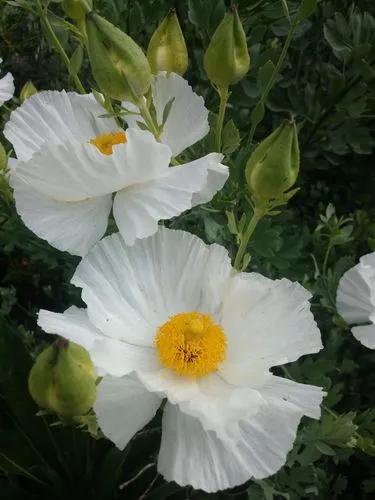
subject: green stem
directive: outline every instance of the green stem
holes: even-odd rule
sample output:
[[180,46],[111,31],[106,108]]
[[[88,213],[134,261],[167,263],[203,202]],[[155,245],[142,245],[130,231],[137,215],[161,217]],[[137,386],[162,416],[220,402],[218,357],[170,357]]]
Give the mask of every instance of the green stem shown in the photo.
[[250,239],[253,234],[256,227],[258,223],[264,214],[261,214],[255,211],[241,239],[240,245],[237,252],[234,263],[234,267],[237,271],[241,271],[242,267],[243,259]]
[[[265,88],[262,93],[260,98],[260,102],[264,105],[269,93],[273,86],[283,64],[293,37],[294,32],[297,26],[298,26],[298,22],[293,22],[290,27],[280,55],[275,67],[269,80]],[[252,145],[257,126],[260,122],[252,124],[249,136],[248,145]]]
[[[63,61],[67,68],[70,74],[70,60],[54,31],[49,21],[45,11],[42,6],[39,0],[37,0],[37,5],[41,23],[42,23],[53,45]],[[73,74],[75,75],[71,75],[78,91],[82,94],[86,93],[85,89],[82,83],[77,74]]]
[[226,109],[227,104],[229,96],[229,90],[227,86],[223,88],[219,88],[218,91],[220,98],[220,103],[219,112],[216,130],[215,145],[217,152],[221,152],[222,144],[222,134]]
[[47,484],[32,474],[20,465],[14,461],[4,454],[0,452],[0,456],[11,464],[15,469],[20,471],[21,474],[36,482],[43,485]]
[[146,125],[148,128],[153,134],[158,142],[160,139],[160,132],[155,124],[147,106],[145,99],[143,97],[136,103],[139,109],[140,113],[144,120]]

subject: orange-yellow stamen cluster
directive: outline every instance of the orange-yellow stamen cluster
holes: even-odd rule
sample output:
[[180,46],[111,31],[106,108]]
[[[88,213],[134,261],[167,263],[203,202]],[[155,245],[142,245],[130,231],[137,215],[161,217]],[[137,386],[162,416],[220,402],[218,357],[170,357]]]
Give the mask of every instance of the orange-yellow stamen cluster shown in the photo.
[[207,375],[212,372],[216,371],[220,363],[225,359],[226,351],[226,337],[221,326],[215,323],[211,315],[194,312],[182,313],[173,316],[159,328],[156,335],[155,342],[160,361],[166,367],[172,370],[179,375],[197,378]]
[[90,143],[96,146],[102,154],[107,155],[111,155],[113,152],[113,145],[123,144],[127,142],[126,134],[122,131],[117,131],[119,132],[114,132],[105,134],[101,134],[90,140]]

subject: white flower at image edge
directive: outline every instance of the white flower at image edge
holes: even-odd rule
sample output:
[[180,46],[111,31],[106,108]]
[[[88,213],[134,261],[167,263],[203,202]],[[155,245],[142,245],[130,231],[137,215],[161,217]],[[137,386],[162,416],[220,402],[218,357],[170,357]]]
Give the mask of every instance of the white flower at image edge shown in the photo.
[[15,90],[14,79],[11,73],[8,72],[4,77],[0,78],[0,106],[2,106],[5,102],[9,100],[13,97]]
[[360,325],[352,328],[352,332],[355,338],[365,346],[371,349],[375,349],[375,252],[374,252],[361,257],[360,262],[344,274],[339,283],[337,294],[337,308],[339,313],[347,323],[351,325],[356,324]]
[[296,437],[297,428],[302,417],[319,418],[323,391],[318,387],[301,384],[272,374],[269,368],[296,360],[302,355],[318,352],[322,347],[320,334],[310,309],[310,293],[298,284],[285,279],[272,280],[255,273],[234,273],[226,249],[217,245],[208,246],[190,233],[162,228],[153,236],[137,242],[133,247],[127,247],[118,233],[105,238],[92,249],[79,265],[72,280],[73,284],[81,288],[87,309],[70,308],[62,314],[40,310],[38,323],[45,332],[60,335],[81,345],[88,350],[102,380],[98,387],[97,401],[94,407],[102,432],[122,450],[137,431],[153,418],[163,399],[168,398],[163,413],[161,446],[158,459],[158,471],[168,480],[210,492],[233,487],[253,478],[263,478],[273,474],[283,465]]
[[[13,188],[17,211],[26,225],[36,234],[57,248],[82,257],[105,233],[111,208],[120,232],[128,245],[132,245],[136,240],[150,236],[157,231],[159,220],[170,219],[198,204],[207,202],[222,188],[228,178],[228,168],[221,164],[222,155],[214,153],[176,167],[169,167],[173,153],[168,145],[157,142],[152,133],[135,129],[121,130],[113,118],[102,118],[107,112],[95,99],[93,95],[80,95],[73,93],[46,91],[34,95],[12,114],[3,133],[12,144],[18,159],[11,159],[9,165],[11,170],[10,183]],[[185,114],[189,119],[185,121],[186,128],[182,127],[180,116],[175,117],[180,121],[175,126],[183,136],[185,145],[190,145],[203,137],[208,131],[208,112],[201,97],[196,95],[186,81],[178,77],[178,89],[173,93],[173,86],[166,89],[175,96],[174,106],[182,100]]]

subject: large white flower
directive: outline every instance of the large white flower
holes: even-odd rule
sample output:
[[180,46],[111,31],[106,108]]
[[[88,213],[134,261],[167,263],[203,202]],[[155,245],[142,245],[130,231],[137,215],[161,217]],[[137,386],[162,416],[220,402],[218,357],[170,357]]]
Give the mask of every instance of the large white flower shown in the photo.
[[[107,111],[95,100],[93,95],[80,95],[73,93],[46,91],[34,95],[13,113],[5,128],[4,134],[12,144],[18,159],[11,161],[11,184],[13,188],[17,209],[26,225],[39,236],[57,248],[78,255],[85,255],[90,247],[104,235],[111,207],[118,227],[127,244],[132,245],[136,239],[149,236],[157,231],[158,221],[176,216],[195,205],[209,200],[224,184],[228,176],[228,168],[220,164],[223,155],[213,153],[184,165],[170,168],[171,151],[169,147],[158,142],[149,132],[133,129],[121,130],[113,118],[103,118]],[[215,175],[211,175],[211,169],[215,170]]]
[[153,236],[127,248],[119,233],[105,238],[81,261],[72,280],[80,288],[88,309],[71,308],[61,314],[40,310],[38,323],[46,332],[60,335],[86,347],[103,379],[99,386],[95,409],[102,431],[121,449],[153,417],[163,398],[168,398],[164,409],[161,447],[158,462],[158,470],[168,480],[211,492],[241,484],[251,477],[262,478],[271,475],[283,465],[295,439],[297,427],[303,415],[318,419],[323,394],[320,388],[295,382],[273,375],[269,368],[296,360],[302,355],[319,351],[322,347],[320,334],[309,308],[310,294],[301,286],[285,279],[271,280],[257,274],[234,273],[226,250],[218,245],[207,246],[198,238],[186,232],[162,228]]
[[339,283],[337,294],[337,308],[339,313],[345,320],[349,324],[363,324],[359,326],[352,327],[352,332],[355,338],[368,348],[375,349],[375,252],[374,252],[361,257],[360,262],[344,274]]
[[0,79],[0,106],[2,106],[5,102],[9,100],[13,97],[15,89],[14,83],[14,79],[11,73],[8,72],[4,77]]

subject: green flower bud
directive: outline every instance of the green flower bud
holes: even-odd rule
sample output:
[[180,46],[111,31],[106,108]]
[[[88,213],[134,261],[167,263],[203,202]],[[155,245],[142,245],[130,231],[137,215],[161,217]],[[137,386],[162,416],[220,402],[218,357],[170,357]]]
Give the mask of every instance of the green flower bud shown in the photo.
[[204,58],[204,67],[210,81],[214,85],[220,88],[226,88],[240,81],[250,69],[250,55],[247,47],[246,36],[240,19],[236,9],[232,9],[232,11],[226,14],[222,21],[216,30],[206,51]]
[[188,64],[188,54],[185,41],[175,10],[172,9],[153,34],[150,41],[147,52],[147,56],[152,70],[155,74],[161,71],[173,72],[182,75],[186,72]]
[[40,407],[51,410],[64,418],[69,418],[86,414],[95,402],[96,392],[96,379],[92,362],[86,350],[77,344],[69,342],[63,339],[59,339],[52,345],[46,348],[37,358],[29,376],[29,391],[34,400]]
[[93,75],[102,92],[113,99],[130,101],[135,103],[146,94],[150,86],[152,77],[150,66],[146,57],[140,47],[127,35],[97,14],[93,13],[86,17],[86,26],[88,41],[88,52]]
[[20,93],[20,97],[21,103],[22,103],[28,99],[30,97],[38,92],[36,88],[32,82],[30,81],[28,81],[22,88]]
[[62,5],[64,12],[71,18],[75,20],[79,20],[85,18],[86,14],[92,11],[93,5],[92,0],[63,0]]
[[295,184],[299,173],[300,157],[297,130],[294,122],[285,121],[273,132],[257,146],[247,163],[246,170],[246,178],[249,189],[255,200],[265,201],[278,198],[281,196]]

